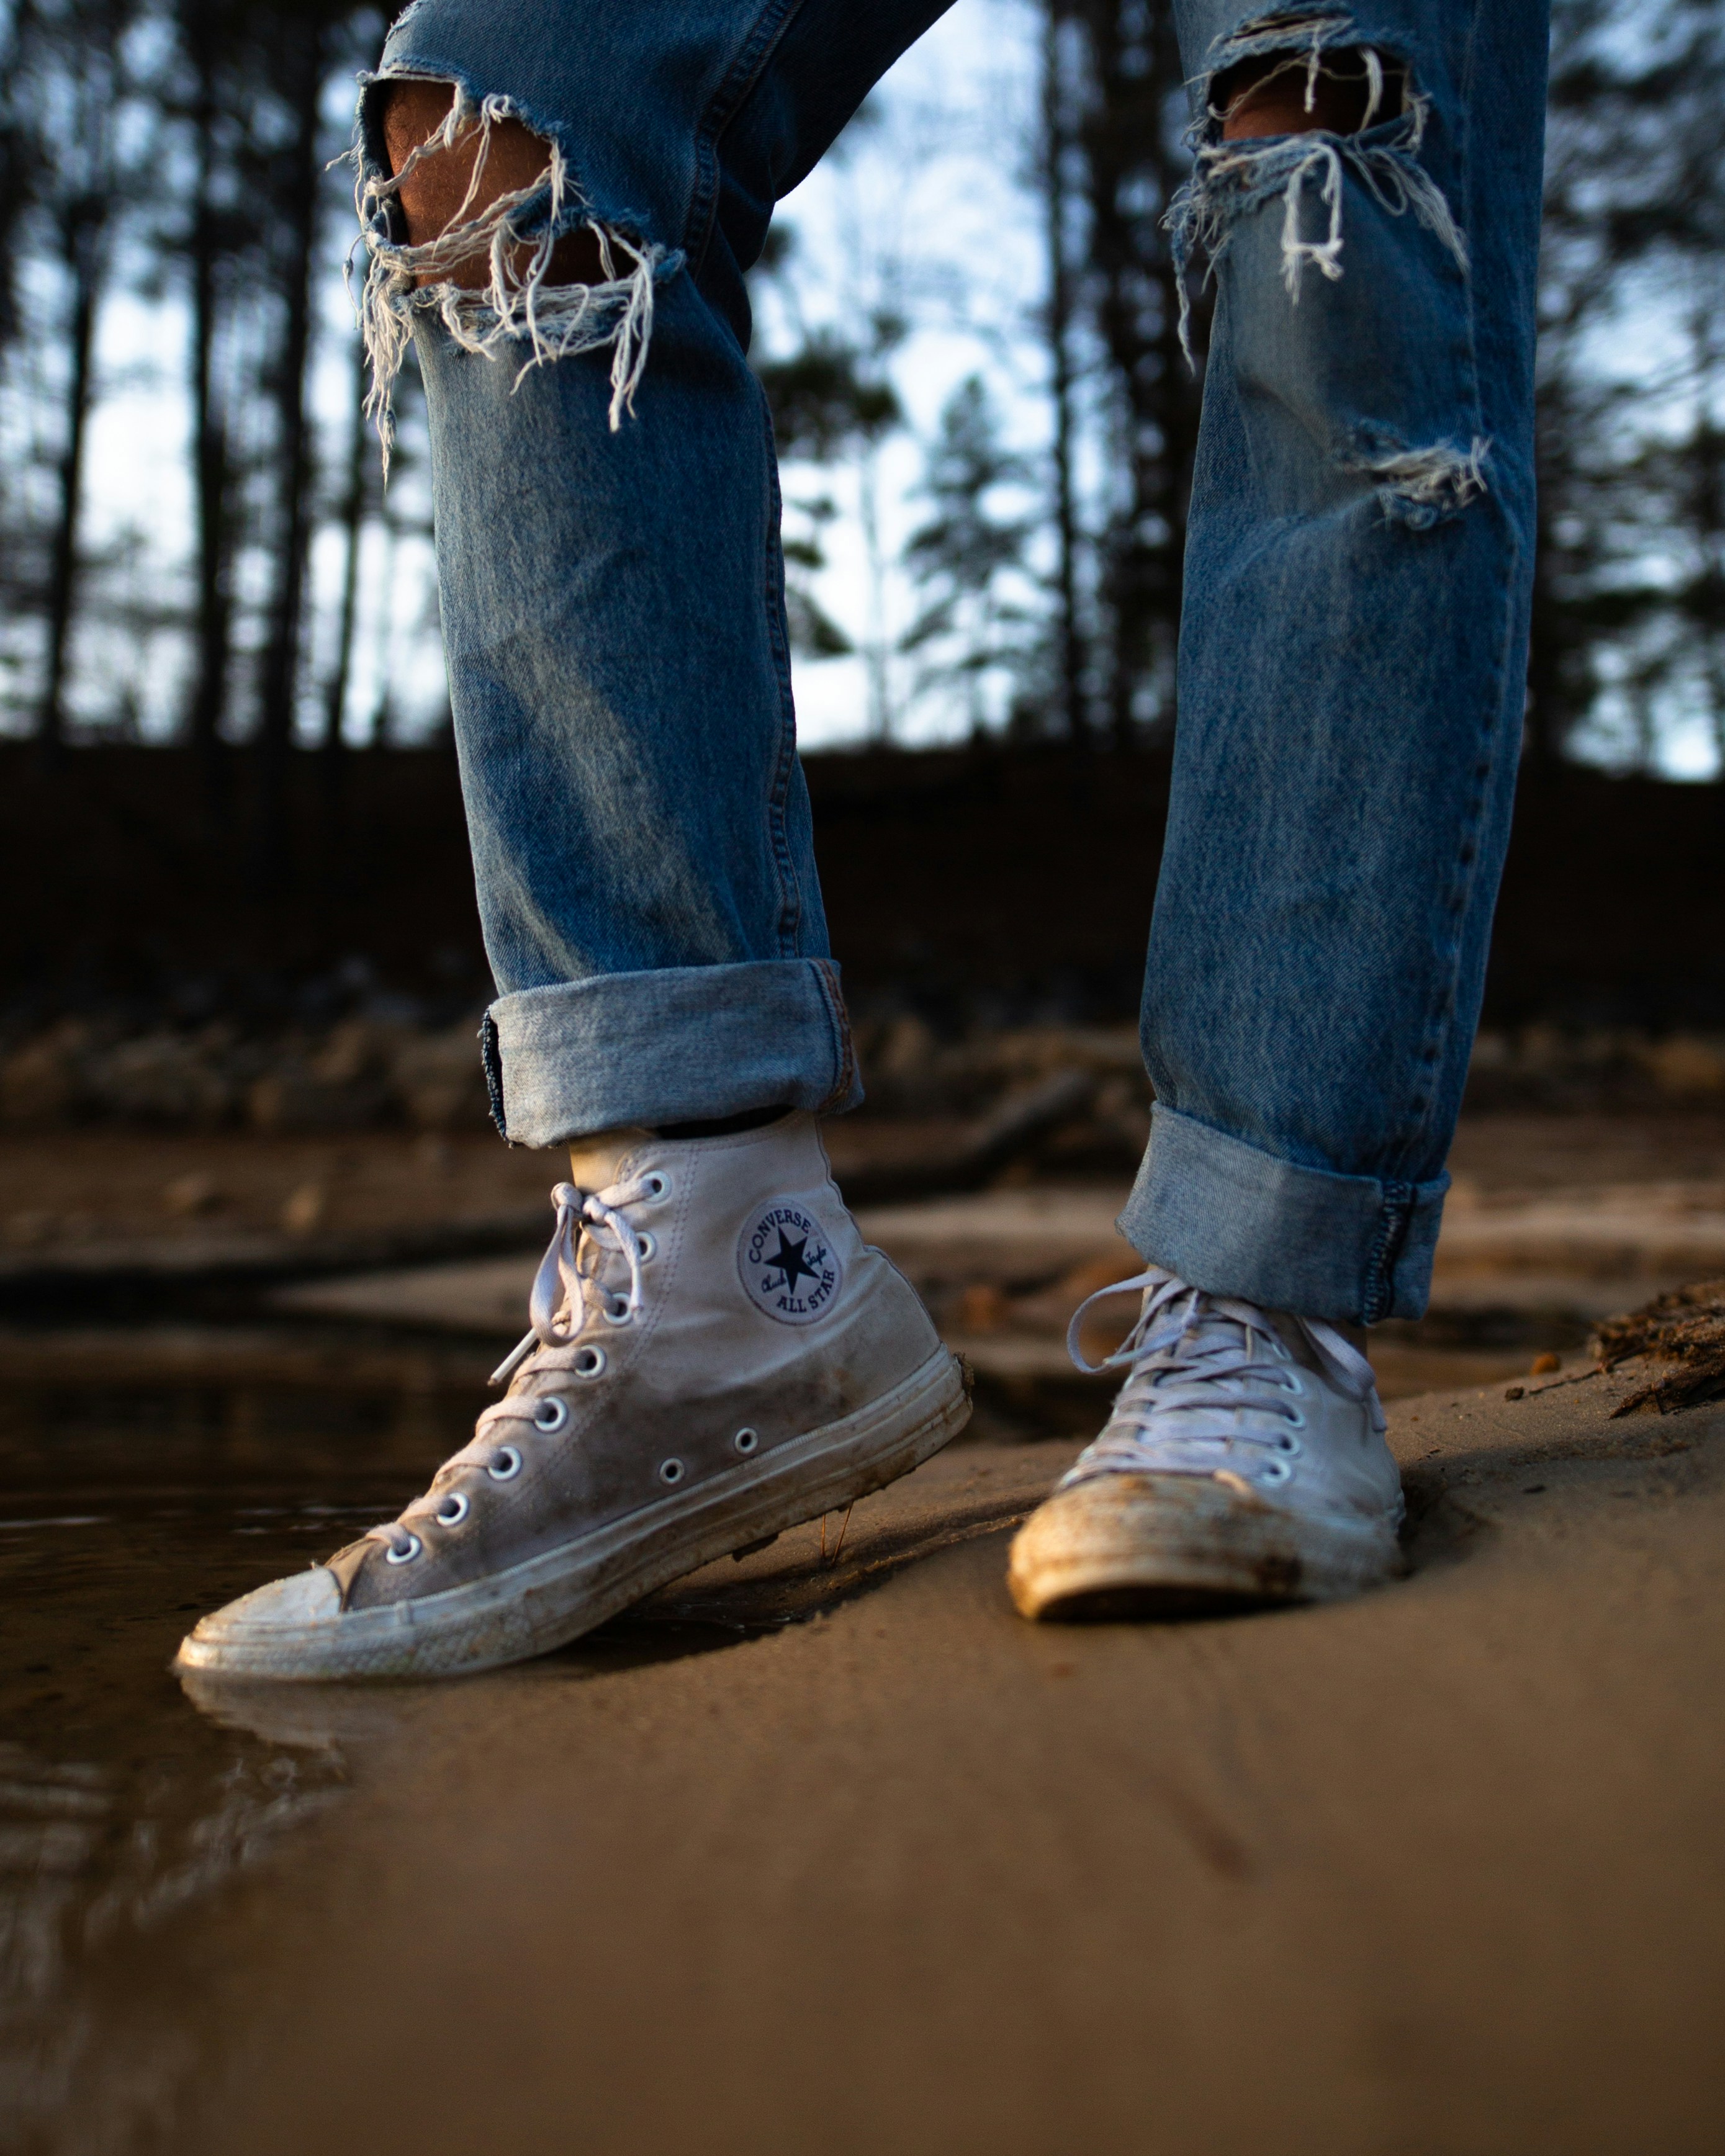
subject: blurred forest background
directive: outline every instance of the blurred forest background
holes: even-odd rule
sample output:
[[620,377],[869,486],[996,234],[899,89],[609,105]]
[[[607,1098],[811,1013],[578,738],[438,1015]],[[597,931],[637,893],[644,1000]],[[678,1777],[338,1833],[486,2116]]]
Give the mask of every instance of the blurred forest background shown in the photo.
[[[396,471],[385,493],[339,265],[352,229],[351,83],[382,39],[379,9],[295,0],[6,0],[0,14],[0,911],[14,1070],[0,1105],[95,1098],[90,1044],[332,1024],[357,1014],[418,1028],[462,1025],[485,994],[438,652],[423,410],[407,378]],[[1185,510],[1202,383],[1182,362],[1164,209],[1187,168],[1186,114],[1168,0],[966,0],[853,122],[828,168],[789,203],[757,278],[757,350],[784,460],[793,631],[835,942],[863,1013],[946,1031],[1030,1018],[1123,1020],[1133,1008],[1166,792]],[[1541,533],[1522,800],[1487,1014],[1499,1029],[1725,1032],[1725,947],[1717,868],[1725,831],[1725,6],[1721,0],[1557,0],[1541,299]],[[917,161],[949,174],[952,234],[939,192],[893,213]]]

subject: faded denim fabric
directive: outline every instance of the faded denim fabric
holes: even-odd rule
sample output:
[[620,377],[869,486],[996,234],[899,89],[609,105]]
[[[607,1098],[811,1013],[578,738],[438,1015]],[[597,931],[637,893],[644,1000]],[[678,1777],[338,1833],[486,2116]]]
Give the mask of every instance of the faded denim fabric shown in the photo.
[[[1176,243],[1209,259],[1218,289],[1189,538],[1174,792],[1146,971],[1142,1040],[1158,1099],[1149,1152],[1121,1225],[1144,1255],[1202,1287],[1335,1321],[1416,1315],[1424,1307],[1508,824],[1520,739],[1532,547],[1532,358],[1547,33],[1543,0],[1415,0],[1273,11],[1184,0],[1178,12],[1199,154],[1174,218]],[[542,192],[508,210],[510,234],[542,242],[585,223],[608,249],[603,285],[554,288],[536,270],[481,295],[412,284],[439,259],[405,247],[381,170],[373,105],[362,98],[368,332],[383,377],[413,336],[430,399],[444,622],[482,916],[500,994],[487,1029],[507,1134],[536,1145],[611,1124],[716,1117],[779,1101],[834,1111],[860,1097],[814,869],[807,794],[795,760],[771,425],[747,362],[747,270],[759,254],[774,202],[807,172],[884,68],[942,10],[940,0],[857,8],[838,0],[417,1],[391,31],[380,72],[453,80],[474,121],[515,112],[557,146]],[[1209,78],[1245,57],[1370,49],[1409,88],[1361,132],[1224,144],[1206,109]]]

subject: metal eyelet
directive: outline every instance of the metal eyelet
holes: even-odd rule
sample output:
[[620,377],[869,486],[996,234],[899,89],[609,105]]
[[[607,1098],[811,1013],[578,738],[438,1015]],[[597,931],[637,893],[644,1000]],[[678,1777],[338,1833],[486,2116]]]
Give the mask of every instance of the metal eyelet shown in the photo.
[[513,1446],[505,1445],[501,1447],[486,1471],[494,1480],[505,1481],[514,1479],[520,1472],[523,1463],[523,1455]]
[[576,1375],[586,1378],[596,1378],[606,1368],[607,1357],[603,1348],[590,1344],[578,1350],[572,1366]]
[[1281,1484],[1291,1480],[1294,1471],[1285,1459],[1274,1458],[1266,1461],[1260,1471],[1258,1479],[1261,1481],[1274,1484]]
[[732,1441],[735,1450],[740,1455],[747,1455],[757,1450],[759,1441],[757,1432],[753,1428],[745,1427],[736,1433]]
[[440,1525],[451,1527],[459,1525],[467,1518],[471,1510],[470,1500],[464,1492],[456,1491],[447,1494],[438,1507],[435,1517]]
[[662,1462],[658,1471],[660,1480],[667,1486],[673,1486],[680,1482],[685,1471],[683,1462],[677,1458],[670,1458]]
[[392,1544],[386,1552],[387,1561],[393,1565],[399,1565],[411,1562],[421,1553],[424,1545],[420,1538],[415,1534],[409,1533],[408,1548],[399,1550]]
[[636,1250],[639,1261],[644,1265],[651,1262],[657,1254],[657,1245],[655,1238],[649,1232],[641,1231],[636,1236]]
[[614,1327],[622,1327],[632,1322],[634,1313],[633,1306],[626,1296],[619,1296],[614,1301],[608,1301],[603,1313],[606,1322]]
[[661,1202],[670,1195],[672,1186],[670,1178],[661,1171],[653,1171],[643,1178],[643,1189],[645,1195],[655,1202]]
[[552,1434],[562,1430],[570,1419],[568,1405],[562,1398],[548,1396],[541,1400],[533,1414],[532,1420],[535,1429],[545,1433]]
[[[1281,1453],[1291,1456],[1299,1454],[1303,1449],[1298,1439],[1290,1432],[1277,1435],[1275,1442],[1277,1450]],[[1298,1427],[1304,1427],[1304,1418],[1301,1417]]]

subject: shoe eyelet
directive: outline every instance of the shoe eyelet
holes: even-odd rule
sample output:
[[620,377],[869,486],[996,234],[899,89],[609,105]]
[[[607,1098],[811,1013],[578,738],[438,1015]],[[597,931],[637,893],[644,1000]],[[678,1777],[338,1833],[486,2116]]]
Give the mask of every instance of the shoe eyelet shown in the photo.
[[[1276,1449],[1281,1454],[1291,1456],[1299,1454],[1303,1449],[1298,1439],[1289,1431],[1280,1435],[1275,1440]],[[1304,1427],[1304,1418],[1301,1417],[1299,1426]]]
[[744,1427],[737,1432],[732,1440],[734,1449],[739,1454],[746,1456],[752,1453],[757,1449],[759,1440],[757,1432],[751,1427]]
[[1263,1482],[1279,1485],[1291,1480],[1294,1471],[1285,1458],[1272,1458],[1266,1462],[1260,1472],[1258,1479]]
[[587,1345],[578,1351],[572,1366],[576,1374],[584,1378],[596,1378],[605,1370],[608,1360],[604,1349],[595,1345]]
[[653,1171],[643,1178],[642,1187],[645,1195],[655,1202],[662,1202],[670,1195],[672,1188],[670,1178],[661,1171]]
[[513,1446],[505,1445],[501,1447],[486,1471],[495,1481],[506,1481],[513,1479],[520,1473],[523,1462],[523,1455]]
[[465,1492],[455,1491],[447,1494],[438,1507],[435,1516],[439,1524],[447,1527],[457,1527],[468,1517],[471,1509],[470,1501]]
[[608,1301],[603,1312],[606,1322],[614,1327],[620,1327],[631,1322],[634,1314],[633,1306],[626,1296],[619,1296],[614,1301]]
[[407,1548],[398,1549],[392,1544],[386,1551],[387,1562],[393,1565],[399,1565],[410,1563],[420,1554],[424,1546],[420,1537],[409,1532]]
[[683,1462],[677,1458],[670,1458],[661,1463],[658,1471],[659,1479],[668,1486],[674,1486],[681,1481],[685,1472]]
[[1307,1428],[1307,1419],[1303,1410],[1294,1410],[1287,1414],[1286,1417],[1291,1430]]
[[533,1414],[532,1420],[535,1428],[543,1433],[552,1434],[562,1429],[569,1419],[569,1409],[566,1401],[557,1396],[548,1396],[541,1400]]
[[636,1250],[639,1261],[644,1265],[651,1262],[657,1255],[657,1245],[656,1240],[650,1232],[642,1231],[636,1237]]

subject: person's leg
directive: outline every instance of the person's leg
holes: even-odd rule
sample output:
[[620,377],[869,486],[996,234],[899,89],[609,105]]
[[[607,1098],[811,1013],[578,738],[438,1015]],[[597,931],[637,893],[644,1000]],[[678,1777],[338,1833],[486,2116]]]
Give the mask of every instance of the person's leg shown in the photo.
[[1444,1170],[1471,1046],[1519,755],[1533,537],[1532,353],[1547,28],[1541,0],[1378,0],[1368,8],[1252,14],[1233,0],[1183,0],[1182,44],[1201,110],[1240,64],[1294,64],[1259,94],[1304,96],[1307,68],[1377,59],[1384,105],[1365,132],[1227,141],[1214,119],[1181,210],[1182,230],[1209,252],[1218,290],[1189,536],[1173,793],[1147,968],[1142,1039],[1157,1098],[1152,1145],[1122,1225],[1138,1250],[1195,1285],[1322,1318],[1368,1323],[1423,1310],[1446,1179]]
[[[760,252],[774,201],[809,169],[881,72],[947,2],[902,0],[864,10],[779,0],[645,0],[626,9],[572,0],[503,9],[470,0],[418,0],[393,28],[361,110],[362,198],[373,254],[363,310],[383,384],[412,334],[430,408],[443,624],[481,915],[499,995],[487,1025],[495,1106],[511,1139],[540,1146],[615,1125],[719,1119],[777,1105],[838,1111],[860,1096],[813,857],[809,800],[795,753],[773,440],[763,395],[745,359],[750,317],[743,275]],[[410,145],[449,104],[458,98],[443,135],[414,155]]]
[[1010,1581],[1026,1614],[1345,1594],[1389,1574],[1402,1500],[1368,1365],[1333,1328],[1424,1310],[1507,831],[1520,744],[1533,534],[1532,351],[1547,36],[1540,0],[1373,0],[1369,8],[1251,11],[1233,0],[1180,0],[1182,38],[1200,127],[1197,170],[1176,208],[1176,238],[1210,263],[1218,287],[1189,533],[1173,793],[1147,968],[1142,1037],[1157,1096],[1147,1157],[1120,1225],[1147,1261],[1140,1322],[1114,1362],[1129,1373],[1105,1431],[1014,1543]]
[[833,1182],[810,1110],[850,1106],[858,1088],[827,943],[792,722],[773,443],[763,396],[747,363],[746,270],[761,249],[773,202],[810,167],[881,71],[945,0],[706,0],[416,2],[396,25],[363,103],[362,200],[373,218],[365,311],[383,384],[411,333],[429,399],[443,618],[481,912],[497,985],[489,1055],[500,1122],[517,1142],[574,1144],[526,1338],[496,1374],[509,1388],[420,1499],[326,1563],[207,1617],[181,1650],[182,1667],[280,1677],[440,1673],[504,1662],[568,1640],[671,1578],[880,1488],[947,1442],[968,1414],[963,1374],[906,1282],[862,1240]]

